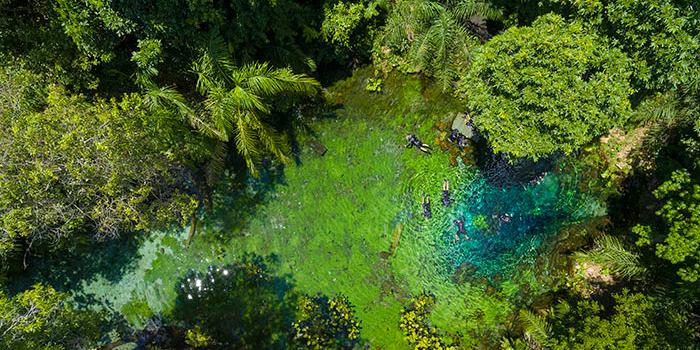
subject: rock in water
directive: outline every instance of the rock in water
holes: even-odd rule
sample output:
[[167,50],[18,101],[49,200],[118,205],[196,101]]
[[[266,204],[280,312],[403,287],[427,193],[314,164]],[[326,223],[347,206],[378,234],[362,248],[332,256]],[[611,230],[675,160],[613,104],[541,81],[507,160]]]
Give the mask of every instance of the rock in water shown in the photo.
[[474,133],[473,127],[467,124],[470,119],[467,115],[463,113],[459,113],[453,121],[452,125],[452,129],[457,129],[458,131],[469,139],[473,139]]
[[312,150],[317,154],[321,156],[325,155],[326,151],[327,153],[327,148],[317,140],[310,140],[308,143]]

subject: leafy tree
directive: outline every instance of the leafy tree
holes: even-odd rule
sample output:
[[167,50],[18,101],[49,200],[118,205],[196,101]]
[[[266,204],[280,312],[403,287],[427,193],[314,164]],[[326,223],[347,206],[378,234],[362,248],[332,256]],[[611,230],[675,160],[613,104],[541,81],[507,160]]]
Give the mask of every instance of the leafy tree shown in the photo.
[[[700,278],[700,182],[693,179],[687,169],[682,169],[674,172],[670,179],[665,182],[654,191],[656,198],[664,202],[663,206],[655,213],[663,219],[664,225],[662,229],[663,243],[656,244],[656,254],[660,257],[669,261],[674,264],[679,265],[678,274],[684,281],[695,282]],[[644,245],[652,244],[652,226],[645,225],[638,225],[632,230],[640,236],[637,244]]]
[[[190,216],[197,204],[188,174],[184,166],[192,154],[197,141],[196,134],[188,139],[185,132],[176,132],[185,139],[168,139],[167,125],[158,125],[144,107],[139,95],[126,95],[120,100],[87,102],[82,96],[71,95],[59,86],[50,87],[47,94],[33,87],[39,85],[38,78],[8,68],[0,73],[3,88],[1,93],[0,142],[4,151],[0,160],[0,247],[1,254],[12,253],[12,247],[23,241],[27,249],[38,243],[59,242],[67,236],[93,230],[98,237],[114,236],[123,231],[139,230],[183,220]],[[21,81],[27,82],[27,86],[16,86]]]
[[360,334],[360,325],[354,314],[353,306],[346,297],[341,295],[331,298],[320,295],[312,297],[306,296],[300,297],[300,319],[293,323],[293,339],[300,348],[317,349],[353,349],[358,342]]
[[[624,292],[614,295],[615,304],[609,313],[599,302],[586,300],[580,301],[573,305],[563,302],[553,309],[548,319],[551,330],[550,338],[543,345],[553,349],[671,349],[682,343],[670,342],[663,324],[666,320],[675,317],[684,317],[671,310],[665,310],[666,314],[660,317],[656,304],[656,299],[637,293]],[[674,331],[685,335],[686,342],[690,339],[686,322],[685,329],[675,329]]]
[[26,350],[57,350],[92,349],[100,335],[100,324],[101,314],[88,311],[77,310],[66,303],[68,294],[60,293],[48,286],[38,284],[29,289],[11,298],[0,290],[0,345],[3,349]]
[[527,310],[521,310],[518,319],[523,331],[523,339],[508,339],[505,348],[511,349],[631,349],[665,349],[690,348],[693,341],[693,328],[690,313],[674,301],[667,300],[666,297],[652,297],[637,293],[631,293],[626,289],[619,293],[613,295],[614,306],[608,309],[595,300],[579,300],[572,304],[563,300],[542,314],[536,314]]
[[380,13],[382,9],[383,1],[375,0],[361,0],[356,2],[350,1],[329,1],[324,4],[324,20],[323,20],[320,33],[323,40],[331,44],[336,52],[340,55],[357,60],[369,52],[372,46],[372,41],[378,29]]
[[134,31],[135,23],[124,18],[113,8],[110,1],[98,0],[81,1],[71,0],[57,0],[53,9],[58,17],[65,33],[73,42],[78,50],[84,57],[84,66],[90,66],[110,61],[115,55],[114,50],[122,38]]
[[54,2],[45,0],[24,1],[20,0],[0,1],[0,60],[3,64],[20,62],[33,71],[43,73],[45,79],[71,85],[89,86],[94,87],[96,82],[95,77],[89,71],[90,66],[88,58],[82,56],[71,40],[64,32],[61,21],[54,11]]
[[558,15],[550,14],[539,18],[529,27],[513,27],[488,42],[475,55],[469,72],[460,85],[459,91],[466,97],[476,125],[486,134],[495,152],[502,152],[512,157],[527,157],[535,160],[559,151],[569,154],[611,128],[624,122],[630,113],[630,104],[628,97],[632,91],[629,81],[630,74],[629,61],[623,53],[611,46],[601,37],[588,31],[579,22],[568,23]]
[[379,57],[403,65],[410,72],[419,72],[435,77],[445,90],[466,70],[471,51],[478,42],[478,38],[469,28],[469,19],[474,16],[481,16],[487,18],[500,18],[500,11],[491,6],[489,2],[474,0],[448,1],[413,0],[400,0],[390,6],[386,24],[380,37],[378,53]]
[[416,350],[445,350],[456,349],[456,347],[448,344],[443,340],[439,333],[438,329],[430,325],[429,318],[431,310],[435,303],[435,298],[432,294],[424,293],[411,299],[408,305],[401,311],[400,327],[410,345]]
[[593,1],[551,0],[550,7],[562,12],[572,12],[571,17],[587,23],[600,33],[612,39],[632,60],[635,66],[634,75],[637,87],[653,90],[665,90],[694,84],[697,88],[699,82],[697,78],[700,74],[700,38],[700,8],[693,1],[659,0],[597,0]]
[[196,89],[203,99],[197,103],[190,103],[183,94],[170,87],[157,87],[151,80],[157,71],[151,62],[157,57],[157,45],[153,41],[144,44],[143,48],[134,58],[141,67],[140,80],[146,89],[147,104],[158,110],[169,109],[183,117],[205,134],[222,142],[235,141],[236,148],[245,161],[248,169],[256,175],[256,164],[263,152],[268,152],[283,162],[287,161],[287,143],[283,136],[269,124],[270,117],[274,110],[274,101],[288,95],[310,95],[316,92],[319,85],[314,79],[304,75],[295,74],[289,69],[275,69],[264,63],[254,63],[237,66],[229,58],[220,41],[214,41],[211,48],[193,64],[192,69],[197,77]]
[[656,120],[659,125],[649,138],[649,145],[645,146],[645,152],[656,157],[655,162],[656,172],[652,174],[652,181],[665,180],[653,193],[656,203],[650,203],[657,209],[654,215],[644,215],[640,224],[634,227],[633,231],[639,236],[637,244],[641,246],[653,246],[657,256],[676,265],[678,275],[685,281],[694,282],[700,278],[700,256],[697,251],[700,246],[700,108],[698,103],[700,95],[696,93],[675,93],[663,95],[661,101],[647,111],[648,119]]

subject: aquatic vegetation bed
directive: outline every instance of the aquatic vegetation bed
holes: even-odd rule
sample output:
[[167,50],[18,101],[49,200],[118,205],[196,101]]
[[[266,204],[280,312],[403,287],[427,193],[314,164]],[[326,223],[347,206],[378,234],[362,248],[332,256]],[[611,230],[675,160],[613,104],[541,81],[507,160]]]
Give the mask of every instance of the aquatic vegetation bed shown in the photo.
[[[215,198],[216,210],[209,214],[189,247],[184,246],[188,231],[152,233],[142,238],[129,263],[117,277],[94,274],[71,287],[77,304],[91,304],[118,312],[137,328],[153,315],[173,311],[181,280],[191,269],[203,271],[209,266],[229,263],[250,252],[274,258],[272,269],[298,290],[306,293],[345,294],[355,306],[362,326],[362,337],[385,349],[403,349],[407,347],[398,326],[400,310],[410,295],[429,290],[438,298],[430,320],[439,328],[453,334],[461,333],[464,345],[478,344],[481,337],[498,336],[514,310],[515,297],[524,284],[538,284],[532,269],[526,269],[541,252],[539,246],[561,226],[587,217],[600,210],[592,199],[580,195],[575,189],[576,179],[553,173],[530,185],[502,188],[491,183],[471,165],[451,166],[448,154],[439,151],[427,157],[414,149],[404,149],[404,134],[414,133],[430,144],[435,144],[435,124],[463,107],[449,97],[442,96],[436,88],[423,89],[417,79],[394,77],[385,80],[381,95],[366,92],[364,86],[370,70],[364,69],[329,90],[329,100],[338,103],[337,117],[313,122],[314,137],[329,150],[321,157],[303,145],[300,164],[262,174],[260,179],[250,179],[241,187],[225,181]],[[433,199],[433,219],[425,220],[420,214],[420,197],[429,193]],[[440,203],[439,195],[444,178],[451,183],[453,204],[445,209]],[[471,239],[454,243],[454,219],[461,218]],[[455,271],[466,271],[470,279],[455,280]],[[498,274],[502,276],[496,285],[487,280]],[[306,146],[306,136],[298,141]]]

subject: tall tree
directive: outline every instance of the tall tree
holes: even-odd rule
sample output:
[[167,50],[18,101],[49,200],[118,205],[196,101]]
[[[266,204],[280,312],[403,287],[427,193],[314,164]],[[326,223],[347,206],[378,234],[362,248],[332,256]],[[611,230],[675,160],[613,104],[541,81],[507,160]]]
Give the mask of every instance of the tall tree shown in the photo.
[[632,230],[639,235],[638,245],[650,245],[654,242],[656,255],[678,266],[678,274],[685,281],[694,282],[700,279],[700,119],[696,119],[693,134],[689,135],[681,140],[684,147],[681,152],[683,158],[687,159],[688,166],[674,170],[668,179],[664,182],[654,191],[654,196],[662,203],[656,214],[661,222],[656,224],[637,225]]
[[196,76],[196,89],[200,97],[191,102],[181,93],[173,88],[156,86],[151,79],[158,72],[147,63],[150,59],[135,58],[141,66],[141,81],[146,89],[147,103],[156,108],[169,108],[183,117],[205,134],[222,142],[235,141],[236,148],[245,161],[248,168],[253,174],[257,173],[257,162],[263,153],[268,152],[284,163],[288,161],[286,141],[284,135],[270,125],[270,117],[275,109],[275,100],[283,97],[297,95],[308,96],[318,92],[319,82],[305,75],[295,74],[288,68],[272,68],[266,63],[253,63],[236,66],[230,58],[227,51],[220,40],[215,40],[206,52],[193,63],[192,71]]
[[93,349],[100,335],[100,323],[103,315],[90,311],[76,310],[67,303],[68,295],[56,291],[48,286],[38,284],[29,289],[11,298],[0,290],[0,345],[3,349],[24,350],[70,350]]
[[502,13],[488,2],[475,0],[447,1],[413,0],[401,0],[391,4],[386,24],[379,38],[378,58],[389,60],[392,64],[398,64],[410,72],[418,72],[435,77],[444,89],[449,88],[467,68],[472,49],[477,46],[478,38],[471,29],[470,21],[471,17],[499,18]]
[[630,63],[626,56],[619,50],[609,45],[605,39],[589,31],[580,22],[569,23],[558,15],[550,14],[539,18],[529,27],[513,27],[491,40],[478,50],[467,75],[460,84],[459,92],[465,96],[476,125],[485,133],[495,152],[502,152],[512,157],[527,157],[535,160],[558,151],[569,154],[614,126],[621,125],[629,116],[631,107],[628,97],[633,91],[630,85]]
[[550,0],[543,2],[550,8],[562,13],[569,12],[571,18],[581,20],[598,32],[612,39],[631,59],[635,67],[633,76],[636,88],[659,91],[693,85],[695,89],[700,88],[700,52],[700,7],[694,1],[674,0],[604,0],[586,1],[564,0]]
[[[68,236],[88,231],[99,237],[114,236],[125,231],[140,230],[184,220],[189,217],[198,202],[185,167],[198,141],[197,135],[187,136],[188,130],[177,131],[185,139],[168,139],[162,134],[168,134],[166,126],[159,125],[142,105],[142,98],[137,95],[126,95],[120,100],[87,102],[83,96],[72,95],[59,86],[42,89],[40,78],[30,75],[21,78],[26,71],[7,68],[0,72],[0,111],[0,141],[3,151],[0,161],[0,255],[11,254],[19,244],[29,250],[33,245],[51,242],[55,246]],[[27,86],[17,86],[18,82],[26,82]]]

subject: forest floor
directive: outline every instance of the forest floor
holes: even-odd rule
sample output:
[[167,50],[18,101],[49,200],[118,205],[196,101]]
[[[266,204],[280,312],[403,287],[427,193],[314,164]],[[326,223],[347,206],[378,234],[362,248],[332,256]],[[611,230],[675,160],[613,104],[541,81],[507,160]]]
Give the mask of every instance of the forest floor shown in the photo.
[[[435,222],[451,222],[446,211],[438,204],[443,178],[456,186],[475,174],[470,167],[450,165],[449,155],[438,150],[429,156],[404,147],[406,134],[411,133],[434,145],[439,132],[434,128],[437,122],[451,123],[450,117],[463,109],[455,100],[433,87],[423,87],[417,78],[391,76],[383,82],[382,94],[365,91],[365,83],[372,71],[364,68],[348,79],[337,83],[327,91],[328,99],[337,105],[335,116],[316,120],[309,124],[313,133],[300,136],[301,154],[299,162],[280,171],[264,172],[260,179],[251,179],[245,184],[225,182],[215,198],[214,211],[205,218],[189,246],[185,245],[188,228],[175,232],[152,232],[137,239],[135,243],[112,242],[106,245],[108,253],[67,257],[60,263],[42,267],[32,278],[53,284],[57,289],[70,291],[78,305],[111,310],[119,313],[137,328],[154,314],[167,314],[174,306],[180,281],[188,270],[232,262],[248,252],[274,258],[273,272],[286,278],[299,291],[311,294],[345,294],[354,305],[361,323],[363,338],[384,349],[408,349],[399,327],[400,310],[410,296],[426,290],[436,295],[437,303],[431,315],[432,324],[449,334],[461,333],[469,346],[480,342],[470,336],[496,335],[508,325],[523,284],[537,285],[531,272],[523,274],[520,281],[503,281],[494,289],[486,280],[454,283],[450,271],[446,273],[437,242],[442,231],[428,227]],[[432,194],[434,218],[429,222],[420,217],[420,196],[424,193]],[[307,145],[310,137],[327,147],[326,155],[320,156]]]

